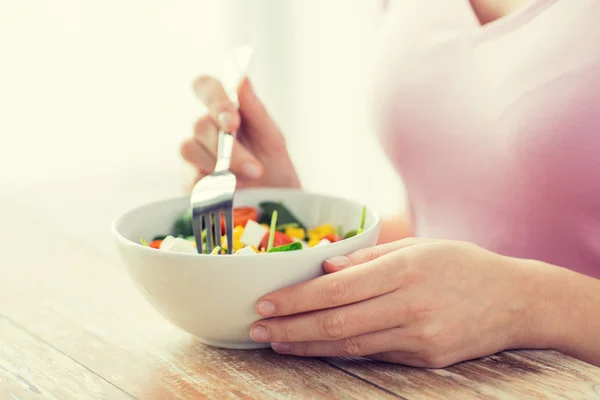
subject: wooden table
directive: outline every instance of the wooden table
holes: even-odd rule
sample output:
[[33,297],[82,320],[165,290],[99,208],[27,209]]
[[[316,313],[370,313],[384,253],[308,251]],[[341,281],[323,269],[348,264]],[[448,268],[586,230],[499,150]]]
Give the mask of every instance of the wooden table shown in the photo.
[[108,399],[197,399],[343,398],[360,399],[527,399],[587,399],[600,398],[600,369],[552,351],[508,352],[441,370],[425,370],[368,361],[339,358],[304,359],[277,355],[270,351],[229,351],[206,347],[162,319],[139,295],[121,267],[109,229],[111,219],[122,211],[138,203],[174,194],[178,189],[172,184],[161,184],[138,175],[135,180],[105,176],[88,177],[86,183],[66,179],[48,183],[4,186],[0,194],[0,399],[56,398],[61,399],[103,398]]

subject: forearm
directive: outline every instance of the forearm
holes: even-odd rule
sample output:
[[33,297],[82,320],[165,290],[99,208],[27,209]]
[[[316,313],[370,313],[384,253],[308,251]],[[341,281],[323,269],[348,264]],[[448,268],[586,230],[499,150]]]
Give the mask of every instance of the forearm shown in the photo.
[[409,220],[406,213],[402,213],[393,217],[387,218],[382,220],[378,244],[388,243],[413,236],[411,229]]
[[600,366],[600,280],[585,276],[572,271],[536,261],[530,261],[532,267],[537,270],[538,275],[535,305],[532,309],[534,314],[530,316],[531,325],[529,330],[535,343],[530,343],[532,348],[551,348],[584,361]]

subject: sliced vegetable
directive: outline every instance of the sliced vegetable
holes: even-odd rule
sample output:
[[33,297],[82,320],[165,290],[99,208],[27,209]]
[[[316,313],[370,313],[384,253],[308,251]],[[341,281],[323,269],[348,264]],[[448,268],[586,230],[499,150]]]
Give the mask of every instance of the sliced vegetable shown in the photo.
[[344,237],[344,239],[348,239],[349,238],[357,235],[358,231],[359,230],[352,230],[348,232]]
[[[245,227],[249,220],[258,222],[258,210],[253,207],[238,207],[233,209],[233,223],[234,227],[240,226]],[[221,229],[224,233],[226,228],[225,225],[225,220],[224,216],[221,216]]]
[[222,248],[220,246],[216,246],[210,254],[212,255],[216,255],[220,253],[218,252],[221,252]]
[[335,229],[329,224],[324,224],[309,230],[308,232],[308,236],[312,239],[316,237],[320,239],[330,234],[335,234]]
[[275,230],[278,216],[278,212],[279,211],[275,210],[272,213],[271,218],[270,229],[268,243],[266,250],[269,251],[273,246],[275,237],[276,229]]
[[366,217],[366,208],[367,207],[363,206],[361,214],[361,222],[359,228],[356,230],[352,230],[347,233],[344,237],[344,239],[348,239],[349,238],[357,235],[363,232],[364,230],[365,223]]
[[278,223],[281,225],[290,224],[294,223],[306,231],[306,228],[296,216],[292,214],[290,210],[286,208],[283,204],[275,202],[264,202],[259,204],[262,211],[262,214],[259,221],[261,223],[270,223],[274,211],[277,211],[278,215]]
[[159,240],[165,240],[163,239],[167,236],[165,235],[158,235],[154,237],[153,237],[152,241]]
[[366,208],[367,207],[363,206],[361,216],[361,221],[359,229],[357,230],[357,234],[359,234],[363,232],[365,224],[366,216]]
[[160,247],[162,243],[163,240],[153,240],[149,245],[149,247],[157,249],[160,249]]
[[144,244],[144,246],[149,247],[149,245],[144,238],[141,238],[141,242],[143,246]]
[[[277,247],[292,243],[296,242],[291,238],[283,233],[279,232],[275,232],[274,234],[273,247]],[[258,247],[259,249],[263,249],[267,250],[268,246],[268,242],[270,235],[270,233],[264,236],[263,239]]]
[[301,228],[286,228],[284,232],[287,236],[293,239],[304,240],[306,236],[305,231]]
[[284,231],[288,229],[298,229],[299,227],[298,223],[288,223],[286,224],[278,225],[276,228],[277,231]]
[[331,243],[337,242],[343,240],[343,238],[337,235],[339,234],[335,233],[331,233],[326,235],[325,235],[322,240],[327,240]]
[[285,252],[290,251],[299,250],[303,248],[302,243],[298,242],[294,242],[292,243],[280,246],[274,247],[268,250],[267,253],[281,252]]

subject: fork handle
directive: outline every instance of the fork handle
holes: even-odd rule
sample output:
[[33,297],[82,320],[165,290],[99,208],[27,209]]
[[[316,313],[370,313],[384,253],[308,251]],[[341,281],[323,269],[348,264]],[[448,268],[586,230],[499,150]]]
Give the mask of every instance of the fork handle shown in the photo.
[[214,172],[223,172],[229,170],[232,155],[233,145],[235,140],[236,132],[227,133],[221,129],[218,134],[218,138],[217,159],[215,167]]

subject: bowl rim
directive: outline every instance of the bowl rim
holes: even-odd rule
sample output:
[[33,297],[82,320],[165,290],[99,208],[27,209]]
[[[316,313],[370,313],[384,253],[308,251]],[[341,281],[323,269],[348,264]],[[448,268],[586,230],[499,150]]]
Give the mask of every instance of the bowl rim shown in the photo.
[[[162,203],[166,203],[178,201],[190,196],[188,193],[183,195],[176,196],[148,202],[141,204],[122,213],[112,221],[111,226],[112,233],[119,242],[127,246],[136,246],[142,251],[147,251],[160,256],[173,256],[200,259],[226,260],[230,258],[217,254],[193,254],[162,251],[144,245],[124,237],[119,231],[119,226],[126,217],[141,208]],[[236,193],[244,192],[263,191],[279,191],[303,193],[322,197],[326,197],[337,200],[350,202],[358,206],[362,205],[355,200],[325,193],[316,192],[293,188],[283,188],[255,187],[253,188],[246,188],[236,189]],[[316,253],[320,251],[326,251],[332,249],[332,246],[338,246],[343,243],[352,243],[360,240],[360,236],[356,235],[352,237],[326,246],[317,246],[310,248],[302,249],[302,253],[309,252]],[[375,230],[380,228],[381,218],[379,214],[365,204],[361,204],[366,207],[367,214],[370,214],[374,221],[372,225],[364,230],[362,234],[371,233]],[[276,252],[272,253],[268,253],[269,257],[282,257],[289,256],[298,252]],[[243,254],[241,255],[236,255],[236,259],[244,259],[248,257],[254,257],[254,254]]]

